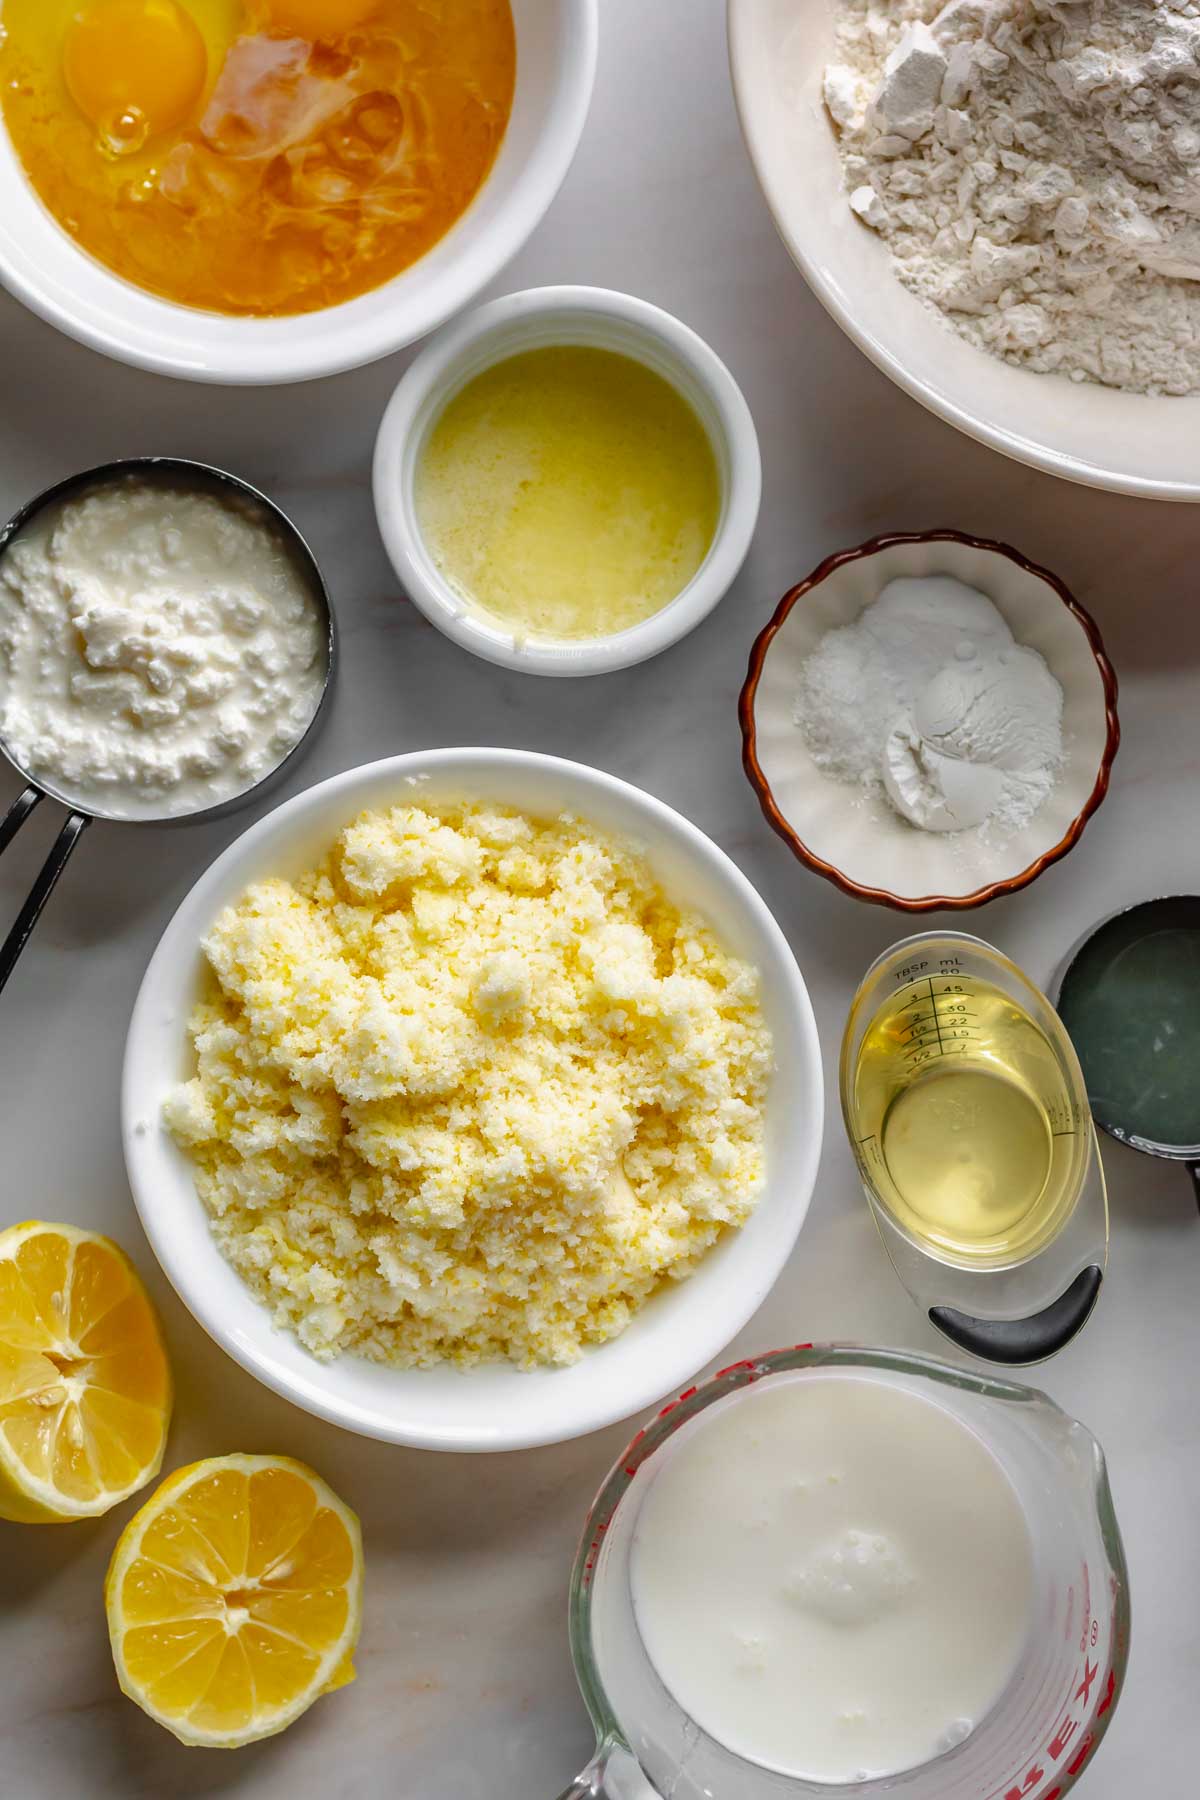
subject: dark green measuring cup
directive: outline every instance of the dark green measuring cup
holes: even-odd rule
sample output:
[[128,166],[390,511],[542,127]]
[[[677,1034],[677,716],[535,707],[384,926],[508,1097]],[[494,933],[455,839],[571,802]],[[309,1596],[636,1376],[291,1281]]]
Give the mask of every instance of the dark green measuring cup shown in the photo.
[[1096,928],[1073,954],[1060,985],[1056,1007],[1078,1054],[1095,1123],[1116,1139],[1149,1154],[1187,1164],[1200,1204],[1200,896],[1175,896],[1146,901],[1118,913]]

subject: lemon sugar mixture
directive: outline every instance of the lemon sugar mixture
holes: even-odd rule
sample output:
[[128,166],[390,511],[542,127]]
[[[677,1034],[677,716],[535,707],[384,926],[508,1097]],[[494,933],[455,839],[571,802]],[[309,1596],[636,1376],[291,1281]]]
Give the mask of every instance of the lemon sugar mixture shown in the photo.
[[508,1358],[522,1365],[572,1362],[586,1346],[616,1336],[663,1279],[684,1277],[721,1234],[750,1216],[763,1179],[762,1110],[772,1045],[758,1005],[756,972],[727,955],[704,924],[671,905],[636,852],[567,816],[545,823],[500,807],[409,805],[360,816],[344,830],[323,863],[298,881],[265,880],[219,917],[205,943],[211,983],[191,1022],[198,1072],[168,1100],[167,1123],[193,1160],[219,1247],[282,1324],[322,1358],[348,1351],[407,1366]]

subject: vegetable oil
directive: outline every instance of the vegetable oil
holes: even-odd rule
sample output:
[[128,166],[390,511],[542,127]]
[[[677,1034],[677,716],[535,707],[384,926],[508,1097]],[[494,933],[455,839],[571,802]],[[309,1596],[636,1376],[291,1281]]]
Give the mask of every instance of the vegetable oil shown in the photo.
[[1005,991],[973,975],[942,973],[908,982],[886,998],[862,1038],[849,1090],[852,1133],[862,1173],[899,1226],[925,1250],[968,1266],[1010,1266],[1031,1257],[1058,1233],[1073,1209],[1087,1164],[1088,1139],[1079,1104],[1055,1048],[1038,1025]]

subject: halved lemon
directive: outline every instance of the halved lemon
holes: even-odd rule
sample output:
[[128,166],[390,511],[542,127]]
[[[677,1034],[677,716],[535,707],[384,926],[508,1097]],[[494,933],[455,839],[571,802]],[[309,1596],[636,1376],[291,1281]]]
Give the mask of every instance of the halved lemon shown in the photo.
[[158,1319],[140,1279],[124,1253],[107,1238],[71,1225],[28,1222],[0,1231],[0,1517],[30,1523],[68,1522],[105,1513],[151,1480],[161,1467],[171,1408],[170,1374]]
[[321,1695],[354,1679],[352,1656],[361,1629],[363,1568],[360,1526],[355,1515],[310,1468],[287,1457],[233,1455],[192,1464],[165,1480],[120,1537],[108,1571],[105,1594],[111,1643],[120,1686],[141,1708],[188,1745],[235,1748],[285,1729]]

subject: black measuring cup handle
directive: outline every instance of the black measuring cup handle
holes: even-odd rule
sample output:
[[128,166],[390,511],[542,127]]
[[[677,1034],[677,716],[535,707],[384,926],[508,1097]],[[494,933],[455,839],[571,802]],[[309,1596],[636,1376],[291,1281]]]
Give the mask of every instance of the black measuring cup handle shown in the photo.
[[[91,821],[87,814],[72,812],[60,831],[36,879],[27,899],[0,950],[0,992],[2,992],[42,912],[78,841]],[[41,790],[31,783],[12,805],[0,825],[0,854],[6,848],[45,796]]]
[[1090,1265],[1077,1275],[1062,1295],[1037,1315],[1014,1321],[983,1321],[949,1307],[932,1307],[929,1320],[960,1348],[977,1357],[1000,1364],[1023,1365],[1045,1360],[1064,1348],[1087,1321],[1098,1299],[1103,1275],[1100,1266]]
[[1198,1208],[1200,1208],[1200,1162],[1190,1161],[1186,1165],[1191,1178]]

